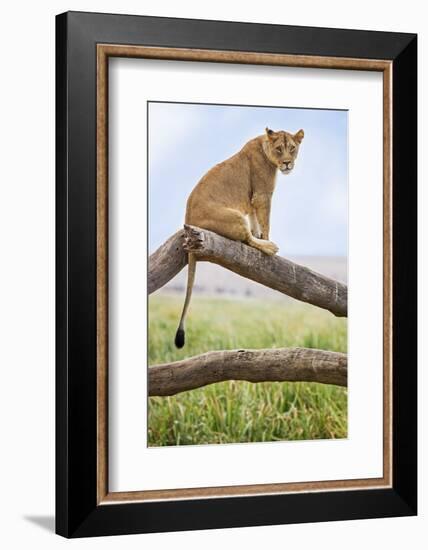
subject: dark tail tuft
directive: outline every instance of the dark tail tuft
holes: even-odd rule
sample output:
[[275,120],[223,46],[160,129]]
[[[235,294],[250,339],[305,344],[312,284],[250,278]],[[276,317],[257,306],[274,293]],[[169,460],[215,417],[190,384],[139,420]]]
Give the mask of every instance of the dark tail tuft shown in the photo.
[[176,333],[175,340],[175,346],[180,349],[181,347],[182,349],[185,343],[185,332],[183,329],[179,328]]

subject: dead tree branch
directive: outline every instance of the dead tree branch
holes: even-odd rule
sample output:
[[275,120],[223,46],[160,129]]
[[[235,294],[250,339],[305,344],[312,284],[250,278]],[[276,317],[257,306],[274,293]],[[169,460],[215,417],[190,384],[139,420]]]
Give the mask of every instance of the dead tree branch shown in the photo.
[[180,230],[173,235],[150,256],[148,270],[148,295],[162,287],[178,273],[182,270],[187,263],[187,253],[183,250],[184,236],[184,231]]
[[149,259],[148,289],[149,294],[160,288],[179,272],[187,263],[187,252],[193,252],[200,261],[207,261],[215,263],[236,273],[296,299],[319,307],[327,310],[339,317],[347,317],[347,286],[343,284],[279,256],[269,256],[243,243],[230,240],[210,231],[186,225],[184,230],[178,232],[162,245]]
[[250,382],[283,381],[295,382],[299,381],[338,385],[347,387],[347,354],[314,349],[293,348],[277,349],[214,351],[180,361],[149,367],[149,396],[167,396],[194,389],[218,382],[229,380],[245,380]]

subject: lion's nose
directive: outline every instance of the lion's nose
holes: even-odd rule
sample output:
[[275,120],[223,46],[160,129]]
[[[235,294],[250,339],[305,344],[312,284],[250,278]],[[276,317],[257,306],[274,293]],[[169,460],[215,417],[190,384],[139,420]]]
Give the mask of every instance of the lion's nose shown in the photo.
[[291,167],[291,161],[284,161],[283,164],[284,165],[286,169],[290,169]]

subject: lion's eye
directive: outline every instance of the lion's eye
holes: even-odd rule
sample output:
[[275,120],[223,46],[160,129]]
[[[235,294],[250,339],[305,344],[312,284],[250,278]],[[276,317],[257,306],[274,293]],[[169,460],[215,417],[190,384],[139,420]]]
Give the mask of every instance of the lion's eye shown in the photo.
[[279,153],[283,152],[282,151],[282,147],[276,147],[276,151]]
[[295,150],[296,149],[295,146],[291,146],[290,149],[290,153],[293,153]]

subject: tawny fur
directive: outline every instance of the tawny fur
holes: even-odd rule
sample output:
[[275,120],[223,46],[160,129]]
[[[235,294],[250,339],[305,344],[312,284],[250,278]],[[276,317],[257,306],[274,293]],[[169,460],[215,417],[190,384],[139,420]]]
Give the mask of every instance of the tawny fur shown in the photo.
[[246,143],[240,151],[228,159],[211,168],[201,179],[189,196],[185,219],[186,224],[208,229],[228,238],[244,242],[269,254],[275,254],[278,250],[277,246],[269,241],[271,201],[278,169],[290,162],[294,165],[303,136],[302,130],[293,135],[284,131],[274,132],[267,129],[266,134],[255,138]]
[[[260,250],[269,255],[277,254],[278,246],[269,240],[271,201],[275,187],[277,171],[287,174],[292,171],[304,134],[303,129],[294,134],[283,131],[275,132],[266,128],[266,133],[247,142],[240,151],[228,159],[216,165],[206,173],[192,191],[187,202],[185,223],[209,230],[230,239],[243,242]],[[184,346],[184,322],[191,296],[195,273],[196,261],[194,255],[189,254],[188,282],[185,302],[175,342],[178,348]]]

